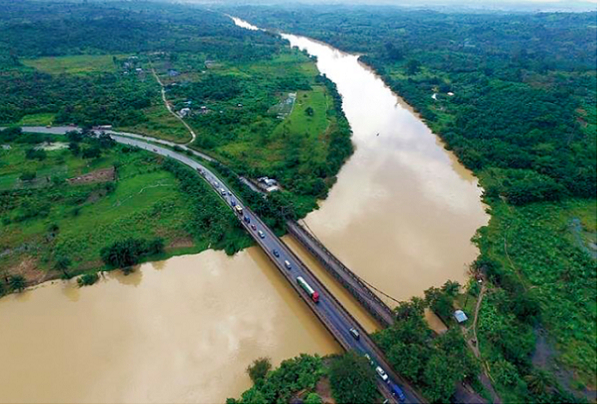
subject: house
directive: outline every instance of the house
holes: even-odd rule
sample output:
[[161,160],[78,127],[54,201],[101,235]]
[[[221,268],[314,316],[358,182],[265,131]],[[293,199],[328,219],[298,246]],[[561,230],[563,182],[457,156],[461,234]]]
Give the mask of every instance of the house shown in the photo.
[[191,109],[186,107],[187,108],[182,108],[178,113],[180,117],[184,117],[191,113]]
[[458,323],[462,323],[468,320],[468,318],[464,311],[459,309],[454,312],[454,317]]
[[177,70],[173,69],[169,69],[167,73],[169,77],[175,77],[179,75],[180,74]]
[[274,191],[280,190],[277,181],[273,179],[266,177],[262,177],[257,179],[260,188],[270,193]]

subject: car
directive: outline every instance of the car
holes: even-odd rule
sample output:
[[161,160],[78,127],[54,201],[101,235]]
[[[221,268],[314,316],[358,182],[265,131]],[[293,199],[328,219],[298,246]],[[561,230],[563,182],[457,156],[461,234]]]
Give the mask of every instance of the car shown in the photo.
[[263,239],[265,238],[265,233],[261,230],[258,231],[258,234],[262,240]]
[[158,152],[157,149],[153,149],[153,152]]
[[365,352],[364,356],[368,361],[371,366],[374,366],[374,363],[372,359],[369,354],[366,354]]
[[400,387],[394,383],[390,383],[390,385],[389,385],[393,395],[400,401],[403,402],[406,400],[406,397],[404,393]]
[[273,248],[273,252],[272,250],[274,256],[277,257],[281,256],[280,255],[278,250],[274,249]]
[[237,202],[235,200],[231,200],[230,203],[232,206],[236,206]]
[[229,191],[226,193],[230,196],[232,196],[232,192],[230,191]]
[[360,339],[360,335],[358,330],[355,328],[350,328],[349,330],[350,334],[354,337],[354,339],[358,340]]
[[244,216],[244,220],[246,223],[250,223],[250,221],[251,221],[249,216]]
[[219,186],[219,183],[216,181],[214,181],[213,184],[216,188],[217,187]]
[[387,382],[389,378],[385,371],[379,366],[378,365],[375,369],[380,378],[385,382]]
[[256,231],[257,227],[256,229],[256,225],[252,224],[251,225],[251,229],[255,231]]
[[291,263],[287,260],[285,260],[284,263],[285,266],[289,271],[292,267]]
[[221,195],[224,196],[226,195],[226,192],[224,188],[221,188],[220,191]]

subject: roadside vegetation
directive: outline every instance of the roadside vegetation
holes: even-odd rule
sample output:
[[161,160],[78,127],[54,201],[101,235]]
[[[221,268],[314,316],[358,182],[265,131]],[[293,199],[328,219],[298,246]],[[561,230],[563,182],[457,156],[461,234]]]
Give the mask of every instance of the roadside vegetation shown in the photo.
[[[481,229],[474,238],[481,254],[472,267],[473,279],[456,298],[436,297],[437,312],[443,319],[458,306],[464,306],[471,317],[482,290],[478,319],[465,335],[477,343],[474,350],[481,370],[488,374],[501,399],[511,403],[575,401],[573,395],[595,398],[597,346],[596,197],[597,184],[596,13],[524,14],[448,14],[392,8],[290,6],[286,8],[240,7],[227,11],[258,25],[312,37],[361,56],[361,60],[373,67],[396,93],[403,97],[469,169],[473,170],[485,190],[484,200],[492,217],[489,225]],[[439,382],[431,386],[420,373],[414,379],[432,399],[445,400],[452,388]],[[471,363],[460,367],[468,381],[474,374]],[[411,369],[396,362],[399,373],[411,374]],[[397,326],[380,333],[378,337],[392,336]],[[429,300],[438,294],[430,289]],[[394,348],[392,341],[384,346]]]
[[79,283],[84,286],[97,279],[92,276],[99,271],[128,267],[149,259],[156,259],[177,254],[197,252],[209,248],[224,249],[230,254],[250,244],[250,240],[241,230],[234,216],[191,169],[141,150],[116,144],[108,137],[90,138],[74,131],[64,136],[24,134],[18,129],[7,129],[0,132],[0,190],[0,283],[3,294],[18,290],[21,277],[28,285],[55,278],[68,278],[84,273]]
[[253,387],[244,392],[239,399],[227,398],[227,404],[282,403],[304,403],[309,404],[332,403],[358,404],[363,403],[374,403],[381,400],[381,396],[377,390],[375,375],[368,361],[354,352],[322,358],[317,355],[312,356],[304,354],[292,359],[283,361],[278,368],[272,370],[270,360],[263,358],[257,360],[248,367],[248,372],[254,383]]

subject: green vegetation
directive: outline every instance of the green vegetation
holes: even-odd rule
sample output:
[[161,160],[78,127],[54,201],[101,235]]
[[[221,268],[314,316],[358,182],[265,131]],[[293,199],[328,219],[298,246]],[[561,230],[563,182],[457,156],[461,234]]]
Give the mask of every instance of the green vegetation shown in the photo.
[[[116,129],[142,133],[179,142],[190,142],[190,132],[165,107],[154,71],[165,85],[167,97],[175,112],[187,106],[192,111],[185,119],[199,135],[193,146],[219,157],[239,173],[252,177],[267,175],[276,177],[285,190],[265,200],[253,193],[244,196],[281,233],[285,227],[282,215],[303,216],[316,206],[316,199],[325,196],[343,162],[352,152],[349,128],[344,118],[335,86],[317,73],[315,62],[274,35],[241,29],[221,14],[184,6],[146,3],[113,2],[109,4],[13,2],[0,0],[0,94],[0,123],[11,125],[53,125],[74,123],[86,129],[95,125],[111,125]],[[192,170],[129,147],[115,146],[106,136],[96,140],[74,133],[64,136],[23,134],[11,128],[1,133],[0,168],[0,218],[2,222],[0,266],[8,275],[22,274],[29,283],[84,273],[83,281],[96,271],[128,266],[152,258],[212,248],[231,254],[253,243],[231,213]],[[299,97],[286,111],[275,111],[291,92]],[[238,182],[230,170],[223,167],[219,170]],[[326,164],[332,156],[334,165]]]
[[[317,382],[325,375],[325,368],[323,359],[318,356],[311,356],[303,354],[293,359],[283,361],[277,369],[269,371],[264,378],[253,376],[256,378],[254,386],[243,393],[240,399],[236,400],[231,398],[227,399],[227,403],[231,404],[236,403],[290,403],[293,396],[304,390],[313,390],[316,386]],[[262,364],[258,359],[248,370],[252,377],[254,374],[256,365],[267,366]]]
[[[186,181],[178,171],[179,164],[170,163],[148,153],[131,147],[116,145],[109,139],[102,137],[95,139],[73,132],[65,136],[22,134],[17,130],[8,129],[0,132],[0,145],[10,145],[10,149],[0,149],[0,218],[2,222],[0,237],[0,267],[6,275],[4,294],[11,276],[24,276],[28,283],[36,283],[50,278],[69,277],[82,273],[132,265],[142,258],[171,255],[183,252],[198,252],[211,246],[216,249],[227,248],[230,253],[248,245],[250,240],[237,229],[237,220],[192,170],[194,178]],[[47,146],[45,160],[25,159],[27,151]],[[217,238],[218,229],[214,224],[221,224],[226,233]],[[193,194],[194,190],[203,196],[201,200]],[[204,212],[200,217],[198,207],[202,207]],[[97,151],[90,155],[84,151]]]
[[[405,302],[397,308],[398,320],[393,326],[375,334],[374,338],[384,351],[395,370],[417,386],[428,400],[434,403],[448,403],[455,392],[455,385],[459,382],[466,381],[477,387],[479,368],[474,356],[470,353],[458,327],[454,327],[444,334],[437,336],[429,329],[424,319],[424,311],[427,303],[424,299],[414,298],[409,302]],[[448,290],[444,289],[435,296],[438,301]]]
[[130,238],[116,242],[109,246],[105,247],[101,250],[101,256],[103,261],[108,265],[115,268],[119,268],[128,267],[137,264],[145,256],[157,255],[164,252],[164,243],[162,238],[158,237],[150,241],[143,239],[138,239]]
[[71,55],[73,56],[49,57],[45,57],[34,59],[26,59],[22,61],[23,65],[36,69],[36,70],[54,75],[65,74],[79,74],[98,73],[115,71],[116,67],[114,62],[117,57],[124,57],[124,55]]
[[[239,403],[245,404],[252,403],[295,403],[318,404],[323,403],[323,398],[333,398],[338,403],[374,403],[380,399],[376,384],[374,372],[366,359],[354,353],[347,353],[342,355],[330,356],[324,358],[303,354],[295,358],[283,361],[277,369],[272,370],[270,361],[265,358],[258,359],[248,368],[248,372],[254,383],[253,387],[244,392],[238,400],[230,398],[226,400],[228,404]],[[331,393],[329,393],[329,382],[331,387]]]
[[349,404],[374,403],[380,396],[377,388],[376,377],[368,360],[364,357],[360,356],[354,352],[349,352],[337,357],[333,360],[329,369],[329,374],[331,383],[332,393],[338,403]]
[[81,276],[77,278],[77,282],[80,287],[92,285],[98,281],[99,280],[99,276],[97,272],[92,272],[90,273],[86,273]]
[[[332,83],[319,75],[314,61],[302,52],[292,49],[278,36],[262,32],[252,32],[235,26],[231,20],[221,14],[191,7],[163,4],[119,2],[87,4],[48,3],[42,6],[36,2],[11,2],[0,0],[0,71],[0,92],[6,96],[0,102],[0,123],[49,125],[74,123],[81,126],[112,125],[115,129],[145,134],[181,143],[191,141],[190,133],[179,119],[167,110],[161,96],[161,87],[154,73],[164,85],[165,95],[174,112],[183,117],[198,135],[192,146],[210,154],[240,174],[252,178],[263,176],[275,177],[289,194],[288,198],[297,213],[306,213],[315,208],[317,199],[325,197],[342,163],[352,152],[349,128],[341,111],[339,97]],[[61,15],[58,24],[55,15]]]
[[271,370],[272,366],[271,362],[269,358],[259,358],[252,363],[247,369],[248,374],[254,383],[256,383],[260,380],[266,378],[268,372]]
[[217,67],[191,54],[167,54],[153,55],[152,62],[165,85],[167,97],[177,111],[183,114],[198,136],[192,146],[214,157],[240,175],[252,178],[267,176],[275,178],[289,194],[288,198],[298,213],[306,213],[316,207],[316,199],[325,197],[342,163],[352,152],[349,127],[344,117],[335,85],[325,77],[319,76],[314,61],[300,51],[282,47],[269,59],[247,62],[221,60]]
[[[390,7],[318,7],[290,6],[286,8],[240,7],[227,11],[257,24],[319,39],[347,51],[361,54],[361,60],[373,67],[396,93],[403,97],[469,169],[479,177],[492,218],[489,225],[480,230],[474,240],[482,252],[473,266],[474,278],[482,280],[483,286],[471,280],[464,295],[449,294],[443,288],[426,291],[427,303],[446,321],[458,300],[472,317],[479,293],[485,288],[478,322],[466,337],[479,340],[481,370],[489,375],[494,386],[505,402],[548,402],[575,401],[565,390],[577,395],[587,395],[585,389],[596,387],[596,342],[596,178],[597,130],[596,81],[596,13],[524,14],[469,14],[406,10]],[[447,400],[452,391],[450,383],[463,375],[476,387],[472,362],[442,376],[424,371],[428,361],[422,359],[418,371],[412,378],[430,399]],[[402,339],[393,337],[397,325],[378,335],[378,339],[391,335],[390,341],[381,345],[389,350]],[[554,349],[540,361],[544,343],[537,339],[545,330]],[[397,369],[411,377],[411,367],[397,362]],[[451,368],[440,363],[440,370]]]
[[[505,384],[500,387],[506,398],[516,401],[528,398],[526,382],[534,367],[530,359],[536,348],[536,335],[542,326],[550,333],[559,351],[556,357],[558,364],[578,371],[578,380],[584,385],[595,384],[597,335],[596,328],[596,261],[591,255],[590,243],[596,239],[596,201],[582,200],[571,200],[559,203],[538,203],[516,208],[506,204],[497,203],[495,209],[498,214],[492,218],[489,226],[480,231],[477,241],[482,250],[482,254],[476,263],[477,269],[489,279],[490,291],[483,302],[478,328],[483,356],[490,362],[508,362],[516,368],[519,385]],[[584,229],[572,230],[573,222],[577,219],[585,223],[585,229],[590,231],[593,236],[579,235]],[[554,360],[546,359],[536,365],[554,370]],[[579,246],[575,241],[580,237],[584,246]]]

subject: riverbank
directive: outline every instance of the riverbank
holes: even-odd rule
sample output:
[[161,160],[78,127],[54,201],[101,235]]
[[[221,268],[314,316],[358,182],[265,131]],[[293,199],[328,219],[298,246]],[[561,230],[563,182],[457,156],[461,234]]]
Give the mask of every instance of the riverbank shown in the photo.
[[[192,195],[185,190],[181,181],[163,165],[163,158],[141,150],[115,144],[111,139],[84,137],[76,133],[68,135],[59,134],[73,129],[43,129],[38,130],[55,134],[13,134],[13,130],[0,131],[3,145],[11,147],[2,150],[2,157],[8,163],[0,171],[1,198],[7,203],[2,212],[3,232],[0,242],[3,248],[0,259],[4,272],[1,293],[10,293],[9,285],[3,285],[14,276],[24,277],[27,285],[33,285],[55,278],[71,278],[80,274],[107,271],[117,266],[103,262],[103,250],[114,244],[130,239],[145,241],[160,239],[162,249],[156,254],[146,255],[145,260],[160,260],[177,255],[195,253],[211,248],[224,249],[231,253],[251,245],[251,240],[243,233],[239,232],[235,219],[204,184],[200,181],[201,196]],[[69,142],[69,149],[51,150],[36,150],[35,146],[47,140]],[[208,226],[198,223],[197,205],[212,207],[201,215],[212,223]],[[31,151],[38,151],[30,160],[22,157]],[[223,238],[228,244],[220,243]]]

